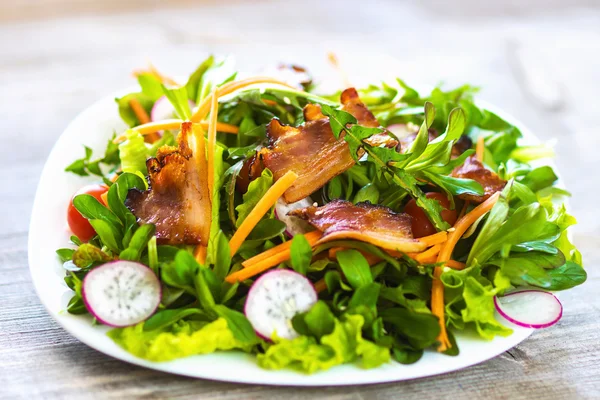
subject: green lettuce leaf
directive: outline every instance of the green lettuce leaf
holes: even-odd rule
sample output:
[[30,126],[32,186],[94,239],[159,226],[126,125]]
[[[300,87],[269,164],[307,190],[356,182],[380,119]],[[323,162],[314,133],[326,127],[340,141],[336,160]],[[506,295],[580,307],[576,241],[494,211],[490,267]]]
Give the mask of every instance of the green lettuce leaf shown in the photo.
[[167,361],[193,355],[213,353],[218,350],[227,350],[238,349],[249,352],[252,346],[245,345],[237,339],[229,328],[227,322],[224,318],[220,318],[210,323],[206,324],[198,322],[185,322],[179,321],[168,330],[160,330],[144,331],[144,322],[131,327],[114,329],[108,332],[108,336],[112,338],[116,343],[135,356],[152,361]]
[[345,363],[358,362],[359,366],[366,369],[378,367],[390,360],[390,353],[389,349],[362,338],[362,328],[364,324],[364,318],[360,315],[345,315],[342,321],[335,319],[333,332],[322,336],[319,342],[315,337],[303,336],[290,340],[274,338],[275,343],[268,348],[265,353],[257,355],[257,362],[262,368],[274,370],[278,369],[289,368],[309,374]]
[[148,157],[148,148],[145,143],[144,138],[138,131],[132,130],[128,130],[125,134],[127,139],[119,145],[119,154],[121,161],[123,171],[142,175],[143,178],[148,173],[146,165],[146,161]]

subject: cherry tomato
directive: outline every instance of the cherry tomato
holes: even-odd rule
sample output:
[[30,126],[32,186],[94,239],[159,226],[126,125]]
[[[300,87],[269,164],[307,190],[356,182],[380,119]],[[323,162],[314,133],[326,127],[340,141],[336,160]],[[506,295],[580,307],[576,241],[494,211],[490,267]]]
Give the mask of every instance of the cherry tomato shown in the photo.
[[[414,238],[418,238],[430,235],[435,234],[436,230],[433,224],[427,217],[424,211],[417,205],[415,200],[411,199],[407,204],[405,208],[405,212],[412,216],[412,230]],[[437,200],[443,208],[441,215],[442,219],[449,223],[450,225],[454,225],[457,219],[457,214],[456,210],[449,210],[449,202],[447,198],[444,194],[435,192],[430,192],[426,194],[426,198]]]
[[90,194],[103,204],[105,203],[100,196],[108,191],[108,187],[104,185],[95,184],[97,185],[89,185],[82,188],[74,194],[69,204],[67,215],[67,219],[70,230],[82,241],[85,242],[89,241],[96,233],[88,220],[83,217],[75,207],[73,203],[73,198],[78,195],[83,194]]

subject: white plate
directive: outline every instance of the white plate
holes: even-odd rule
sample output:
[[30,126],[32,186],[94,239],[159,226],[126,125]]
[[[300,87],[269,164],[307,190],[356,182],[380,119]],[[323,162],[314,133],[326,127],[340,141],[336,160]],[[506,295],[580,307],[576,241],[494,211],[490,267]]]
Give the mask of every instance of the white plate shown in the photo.
[[[376,369],[364,370],[352,365],[344,365],[311,375],[304,375],[289,370],[269,371],[257,367],[253,356],[238,352],[224,352],[159,363],[151,362],[135,357],[116,345],[106,334],[108,328],[101,326],[92,326],[90,317],[70,315],[65,310],[72,293],[63,282],[64,271],[55,253],[56,249],[68,246],[70,234],[66,221],[66,210],[72,194],[83,185],[90,182],[93,178],[84,179],[64,172],[66,166],[83,155],[82,143],[94,149],[95,154],[101,154],[112,131],[120,132],[126,128],[119,117],[113,95],[101,100],[80,114],[69,126],[56,143],[45,165],[37,191],[31,221],[29,237],[29,263],[34,284],[41,301],[55,320],[80,341],[99,351],[123,361],[166,372],[199,378],[256,384],[318,386],[369,384],[412,379],[446,373],[477,364],[492,358],[515,346],[532,334],[533,330],[518,327],[506,322],[515,332],[509,337],[486,341],[472,335],[460,333],[456,335],[461,354],[456,357],[445,356],[429,350],[417,364],[407,366],[392,362]],[[482,104],[520,127],[527,141],[537,142],[536,138],[515,119],[492,107]]]

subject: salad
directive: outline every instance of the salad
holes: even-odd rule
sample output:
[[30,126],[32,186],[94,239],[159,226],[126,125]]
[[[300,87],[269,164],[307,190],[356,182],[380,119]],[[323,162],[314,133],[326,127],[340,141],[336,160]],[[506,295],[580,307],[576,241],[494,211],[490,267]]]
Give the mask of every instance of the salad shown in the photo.
[[116,99],[115,109],[130,129],[112,134],[103,155],[95,158],[90,148],[65,169],[78,175],[97,177],[98,184],[87,186],[74,195],[67,211],[73,246],[56,250],[65,270],[65,282],[74,292],[66,310],[73,314],[92,314],[95,323],[111,326],[108,336],[133,355],[156,362],[227,350],[254,354],[259,367],[312,373],[348,362],[370,369],[389,362],[416,363],[427,349],[455,357],[460,352],[454,333],[471,330],[484,340],[512,334],[512,329],[498,320],[495,313],[520,326],[540,328],[552,325],[562,316],[562,306],[551,292],[568,289],[586,281],[580,253],[570,241],[567,229],[576,222],[562,202],[569,193],[555,185],[559,179],[552,168],[539,160],[552,156],[552,149],[544,145],[525,146],[518,127],[473,101],[477,89],[468,85],[446,91],[439,87],[424,95],[401,80],[323,94],[304,68],[282,65],[270,76],[240,78],[229,61],[209,57],[182,83],[163,75],[154,68],[136,72],[139,90]]

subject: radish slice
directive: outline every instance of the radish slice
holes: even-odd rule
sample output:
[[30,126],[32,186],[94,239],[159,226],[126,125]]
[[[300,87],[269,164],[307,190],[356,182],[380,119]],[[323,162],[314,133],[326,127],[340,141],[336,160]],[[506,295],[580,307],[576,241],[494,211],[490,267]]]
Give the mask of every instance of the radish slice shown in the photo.
[[527,290],[523,291],[510,293],[501,297],[494,297],[495,306],[499,314],[511,322],[519,326],[529,328],[545,328],[551,326],[560,320],[563,310],[562,304],[552,293],[536,290]]
[[161,300],[161,288],[159,280],[152,270],[144,265],[136,262],[120,260],[101,265],[93,269],[85,276],[82,287],[82,296],[85,304],[90,313],[95,316],[98,321],[106,325],[117,327],[123,327],[136,324],[149,318],[157,309]]
[[255,281],[249,291],[245,305],[245,314],[257,333],[265,339],[271,339],[275,333],[279,338],[292,339],[299,335],[293,328],[291,320],[296,314],[307,311],[317,302],[318,296],[312,284],[306,277],[293,271],[280,269],[268,272]]
[[304,234],[315,229],[307,222],[297,217],[289,216],[288,213],[294,210],[308,207],[313,205],[313,201],[309,196],[303,199],[293,203],[286,203],[283,198],[279,198],[275,205],[275,217],[286,224],[286,229],[285,233],[290,238],[298,234]]
[[[166,96],[163,96],[157,99],[152,108],[150,117],[153,122],[161,121],[168,119],[177,118],[176,112],[170,101],[168,100]],[[195,107],[195,103],[189,99],[190,109],[192,109]]]

